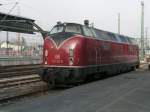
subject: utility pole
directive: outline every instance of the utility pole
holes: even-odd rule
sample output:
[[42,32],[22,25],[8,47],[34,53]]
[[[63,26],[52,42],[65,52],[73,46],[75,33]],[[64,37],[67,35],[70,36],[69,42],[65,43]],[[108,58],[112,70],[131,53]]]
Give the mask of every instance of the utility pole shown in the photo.
[[118,13],[118,34],[120,34],[120,13]]
[[[19,56],[21,52],[22,55],[21,45],[20,38],[20,33],[17,33],[18,45],[18,54]],[[17,11],[17,15],[20,16],[20,7],[18,2],[17,1],[18,6]]]
[[143,59],[145,56],[144,43],[144,3],[145,2],[141,1],[142,10],[141,11],[141,58]]
[[148,27],[146,27],[145,30],[145,52],[146,56],[147,54],[148,48],[147,50],[148,44],[147,45],[148,39]]
[[6,35],[6,54],[9,55],[9,45],[8,47],[9,41],[9,32],[7,30]]

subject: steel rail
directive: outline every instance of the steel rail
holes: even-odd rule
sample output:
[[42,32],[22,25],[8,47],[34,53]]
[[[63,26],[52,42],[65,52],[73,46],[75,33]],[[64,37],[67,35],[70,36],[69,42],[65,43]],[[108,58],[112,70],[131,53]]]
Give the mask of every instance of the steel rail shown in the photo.
[[36,74],[32,74],[31,76],[26,76],[14,77],[10,79],[11,78],[5,78],[1,80],[0,81],[0,103],[3,102],[7,101],[11,99],[23,96],[30,94],[36,93],[37,92],[44,91],[48,90],[48,85],[42,81],[41,81],[40,77]]

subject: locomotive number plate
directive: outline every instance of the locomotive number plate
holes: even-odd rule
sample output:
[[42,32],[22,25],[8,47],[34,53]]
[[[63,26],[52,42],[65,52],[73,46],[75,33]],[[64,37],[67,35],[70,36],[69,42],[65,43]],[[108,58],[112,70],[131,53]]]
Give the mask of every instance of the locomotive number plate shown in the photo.
[[60,60],[60,55],[58,54],[57,53],[54,57],[54,59]]

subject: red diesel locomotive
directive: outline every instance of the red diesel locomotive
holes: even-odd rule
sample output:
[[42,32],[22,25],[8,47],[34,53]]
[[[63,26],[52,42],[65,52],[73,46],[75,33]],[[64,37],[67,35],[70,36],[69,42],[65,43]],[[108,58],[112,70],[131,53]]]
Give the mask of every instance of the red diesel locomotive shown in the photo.
[[39,74],[43,80],[49,83],[56,84],[71,84],[84,81],[88,76],[93,76],[101,73],[114,74],[123,72],[128,71],[135,68],[139,66],[139,49],[137,45],[133,42],[133,39],[126,36],[120,35],[113,33],[100,30],[89,26],[88,22],[86,20],[85,25],[82,25],[74,23],[57,23],[50,32],[50,34],[46,37],[44,41],[43,56],[43,68],[41,72]]

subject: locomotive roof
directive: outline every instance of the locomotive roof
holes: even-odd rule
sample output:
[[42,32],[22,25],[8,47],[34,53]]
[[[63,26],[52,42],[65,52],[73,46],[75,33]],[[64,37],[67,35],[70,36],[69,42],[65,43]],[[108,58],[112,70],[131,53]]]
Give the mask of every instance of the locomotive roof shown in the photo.
[[[133,42],[135,38],[127,36],[120,34],[115,33],[108,31],[103,30],[96,28],[95,28],[92,26],[93,27],[89,26],[89,28],[92,28],[98,30],[99,32],[103,32],[107,34],[115,35],[119,37],[121,41],[119,42],[128,43],[127,41],[130,41],[129,43],[135,44],[137,43]],[[65,23],[60,23],[54,26],[60,25],[71,24],[77,25],[84,26],[88,27],[86,25],[78,24],[79,23],[75,23],[63,22]],[[126,41],[122,41],[123,38],[127,38],[125,39]],[[118,42],[120,41],[115,40]]]
[[[124,36],[130,38],[134,38],[132,37],[121,34],[115,33],[110,31],[106,31],[101,29],[96,28],[92,26],[93,27],[89,26],[91,28],[93,28],[104,32],[113,34],[121,36]],[[87,26],[85,25],[84,25],[77,23],[65,22],[60,24],[58,24],[54,26],[60,25],[69,24],[73,24],[83,26]]]
[[60,25],[71,24],[73,24],[83,26],[83,25],[77,23],[73,23],[65,22],[64,23],[60,23],[54,26]]

